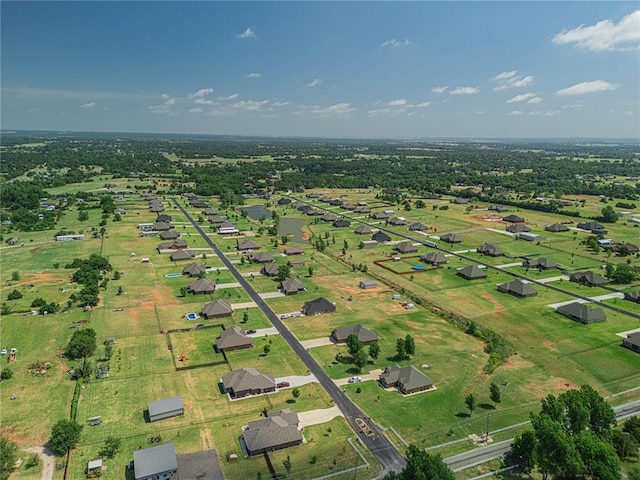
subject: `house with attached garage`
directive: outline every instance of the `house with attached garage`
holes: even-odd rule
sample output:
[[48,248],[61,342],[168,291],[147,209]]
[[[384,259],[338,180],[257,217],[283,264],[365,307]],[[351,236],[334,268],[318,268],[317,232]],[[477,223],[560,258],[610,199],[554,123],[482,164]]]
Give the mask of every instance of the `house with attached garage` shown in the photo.
[[335,305],[323,297],[318,298],[307,302],[302,306],[301,312],[305,315],[319,315],[319,314],[335,312],[336,308]]
[[530,285],[519,280],[508,282],[497,286],[498,291],[510,294],[520,298],[525,298],[534,297],[538,295],[537,290]]
[[245,331],[241,328],[237,326],[231,326],[223,331],[216,340],[216,346],[217,350],[222,352],[243,349],[252,347],[253,345],[251,337],[248,337]]
[[600,308],[591,308],[584,304],[576,302],[558,307],[556,311],[561,314],[579,323],[588,324],[605,321],[607,317],[604,311]]
[[474,280],[487,278],[487,273],[475,265],[471,265],[457,270],[456,274],[468,280]]
[[353,326],[336,328],[331,332],[331,338],[337,343],[346,343],[350,334],[356,335],[361,342],[366,345],[378,341],[378,337],[376,333],[363,326],[358,324]]
[[504,255],[504,251],[497,245],[492,243],[485,243],[478,248],[477,249],[477,253],[481,253],[481,254],[490,256],[495,257]]
[[640,353],[640,331],[638,331],[627,334],[626,338],[623,338],[622,343],[624,347],[628,348],[637,353]]
[[400,367],[397,364],[386,368],[380,376],[378,381],[383,388],[397,388],[399,392],[405,395],[415,393],[432,389],[434,385],[431,379],[413,366]]
[[207,319],[214,318],[218,318],[232,315],[233,310],[230,304],[227,300],[223,299],[216,299],[202,307],[201,312],[202,316]]
[[221,380],[225,391],[233,398],[240,398],[252,395],[262,394],[276,391],[276,384],[273,373],[266,374],[260,373],[256,368],[242,368],[230,372],[223,376]]
[[299,419],[297,414],[288,409],[267,413],[267,418],[249,422],[242,435],[247,451],[248,455],[253,456],[302,444],[303,440],[302,432],[299,428]]
[[596,287],[605,285],[609,283],[606,279],[597,273],[590,271],[584,272],[578,272],[570,275],[570,281],[591,287]]
[[290,295],[298,293],[307,290],[303,283],[299,280],[294,278],[286,279],[280,283],[280,290],[286,295]]

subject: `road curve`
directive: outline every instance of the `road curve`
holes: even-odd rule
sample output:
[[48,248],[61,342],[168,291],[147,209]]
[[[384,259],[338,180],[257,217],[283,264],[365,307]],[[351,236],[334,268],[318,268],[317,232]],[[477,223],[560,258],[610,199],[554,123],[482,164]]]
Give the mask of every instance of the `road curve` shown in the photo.
[[328,376],[308,352],[264,301],[207,234],[194,220],[191,216],[178,202],[176,198],[171,199],[181,212],[218,256],[240,284],[247,292],[255,303],[265,314],[298,356],[305,364],[311,373],[315,375],[319,382],[327,392],[343,414],[348,423],[356,433],[358,438],[382,464],[383,473],[391,471],[400,471],[406,463],[403,457],[395,447],[372,422],[368,421],[368,425],[376,434],[370,437],[364,435],[354,420],[360,418],[367,419],[368,417],[353,404],[344,393]]

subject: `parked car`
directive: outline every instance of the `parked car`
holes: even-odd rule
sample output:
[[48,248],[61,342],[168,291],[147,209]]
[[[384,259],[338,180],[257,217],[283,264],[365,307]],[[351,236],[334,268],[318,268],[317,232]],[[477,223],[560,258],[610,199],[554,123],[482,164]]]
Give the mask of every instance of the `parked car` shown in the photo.
[[0,350],[0,355],[6,355],[8,351],[7,348],[2,348],[1,352]]
[[246,333],[249,334],[255,334],[256,332],[256,330],[254,329],[249,329],[251,330],[247,330]]
[[282,320],[286,319],[291,318],[291,315],[289,314],[284,314],[280,316],[281,321]]
[[277,384],[277,388],[282,388],[289,387],[290,385],[290,383],[285,381],[286,382],[281,382]]
[[354,376],[349,378],[348,383],[358,383],[362,381],[361,377],[357,376]]

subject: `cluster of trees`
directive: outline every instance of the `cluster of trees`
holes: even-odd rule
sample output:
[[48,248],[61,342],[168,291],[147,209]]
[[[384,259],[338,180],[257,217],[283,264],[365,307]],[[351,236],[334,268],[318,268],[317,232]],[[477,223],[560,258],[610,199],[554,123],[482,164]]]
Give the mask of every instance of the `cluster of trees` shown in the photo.
[[551,478],[570,480],[586,479],[611,480],[621,479],[621,467],[613,442],[614,435],[612,428],[616,423],[615,414],[611,406],[591,387],[586,385],[577,390],[570,390],[557,396],[549,395],[541,401],[541,412],[531,414],[531,423],[533,428],[525,431],[515,439],[512,448],[512,459],[526,474],[537,467],[544,479]]
[[67,357],[73,360],[82,359],[92,356],[95,352],[97,347],[96,332],[91,328],[76,330],[70,339],[65,352]]
[[638,278],[638,272],[633,266],[628,263],[621,263],[614,266],[613,264],[606,264],[606,275],[613,283],[622,284],[629,284],[635,282]]
[[383,480],[455,480],[455,475],[443,461],[442,457],[438,454],[431,454],[412,444],[408,448],[406,455],[406,466],[399,472],[389,472],[383,478]]
[[66,265],[65,268],[75,268],[77,269],[72,276],[72,280],[77,283],[84,285],[80,292],[69,297],[71,302],[77,302],[79,306],[94,306],[98,304],[99,300],[99,285],[105,286],[108,279],[103,276],[104,273],[112,271],[112,267],[107,259],[97,254],[91,254],[88,259],[80,259],[76,258],[72,263]]
[[[347,338],[346,344],[347,344],[348,351],[352,358],[354,364],[360,371],[367,363],[368,359],[367,352],[365,352],[363,342],[354,334],[350,334]],[[375,342],[369,345],[369,356],[374,360],[378,358],[380,348],[377,342]]]
[[405,338],[398,338],[396,341],[396,358],[399,360],[404,360],[415,354],[415,340],[411,335],[407,334]]

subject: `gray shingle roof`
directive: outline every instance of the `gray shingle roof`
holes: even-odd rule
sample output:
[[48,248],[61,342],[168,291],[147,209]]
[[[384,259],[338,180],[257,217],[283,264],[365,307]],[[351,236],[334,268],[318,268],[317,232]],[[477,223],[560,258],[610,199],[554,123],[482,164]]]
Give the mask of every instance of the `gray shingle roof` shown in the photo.
[[245,240],[241,241],[237,241],[237,250],[250,250],[248,249],[254,250],[259,248],[261,247],[251,240]]
[[264,390],[275,387],[276,383],[273,374],[263,374],[254,368],[243,368],[229,372],[222,378],[222,382],[226,390],[231,390],[235,392],[240,392],[248,390]]
[[285,413],[277,412],[269,413],[267,418],[260,420],[249,422],[248,427],[243,434],[245,442],[249,451],[253,452],[278,448],[279,446],[293,443],[302,442],[302,432],[297,428],[298,418],[297,414],[291,412]]
[[165,444],[145,449],[134,451],[134,473],[136,479],[150,477],[165,472],[177,470],[177,459],[173,442]]
[[346,342],[349,335],[354,334],[358,337],[358,339],[364,343],[369,343],[377,341],[378,337],[376,333],[370,330],[363,326],[358,324],[353,326],[346,327],[342,327],[334,329],[331,335],[335,338],[336,342]]
[[322,314],[320,313],[335,312],[335,306],[325,298],[319,296],[319,298],[306,302],[303,306],[301,310],[303,314],[307,315]]
[[216,282],[205,278],[202,278],[190,283],[187,288],[194,293],[211,293],[215,291],[216,287]]
[[282,291],[286,294],[292,294],[297,293],[306,289],[304,284],[300,280],[292,278],[288,278],[281,282],[280,287]]
[[413,366],[399,367],[397,364],[386,368],[384,373],[380,375],[380,379],[388,385],[391,384],[397,384],[403,390],[408,392],[419,389],[428,388],[433,386],[433,382],[430,378]]
[[447,263],[447,259],[444,254],[437,252],[431,252],[420,257],[420,261],[434,265],[439,265]]
[[246,332],[241,328],[237,326],[231,326],[223,331],[216,340],[216,345],[219,350],[247,347],[252,345],[252,339],[246,335]]
[[574,302],[557,308],[557,312],[581,323],[589,323],[600,322],[606,320],[606,315],[601,308],[591,308],[584,304]]
[[419,249],[415,246],[414,246],[412,242],[406,241],[405,242],[401,242],[397,244],[394,248],[400,253],[412,253],[417,251]]
[[199,275],[201,272],[205,272],[206,270],[205,266],[201,264],[197,263],[191,263],[183,268],[182,274],[184,275],[195,276]]
[[486,278],[487,276],[486,272],[481,269],[475,265],[464,267],[458,270],[456,273],[464,278],[472,280],[473,279],[477,279]]
[[217,299],[203,306],[201,311],[203,315],[207,317],[224,316],[228,316],[232,314],[233,310],[230,304],[227,300],[221,299]]
[[537,296],[538,292],[530,285],[519,280],[509,282],[505,283],[498,286],[498,290],[505,293],[509,293],[521,297],[528,297]]

